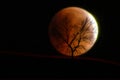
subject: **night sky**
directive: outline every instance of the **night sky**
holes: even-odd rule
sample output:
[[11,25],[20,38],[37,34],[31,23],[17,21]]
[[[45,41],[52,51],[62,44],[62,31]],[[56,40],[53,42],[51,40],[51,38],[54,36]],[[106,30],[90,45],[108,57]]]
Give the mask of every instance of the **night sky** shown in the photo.
[[[101,62],[85,60],[73,60],[65,58],[61,58],[57,59],[52,56],[57,56],[57,57],[61,56],[65,57],[64,56],[57,52],[52,46],[49,40],[48,31],[48,27],[51,20],[54,15],[60,10],[66,7],[73,6],[75,6],[80,7],[85,9],[94,15],[98,23],[99,29],[99,34],[98,39],[92,49],[89,51],[84,55],[83,55],[79,57],[86,58],[96,58],[108,60],[113,61],[120,63],[120,56],[119,47],[120,43],[119,28],[119,17],[120,19],[119,12],[119,6],[115,0],[113,1],[105,2],[101,0],[50,0],[48,1],[42,0],[38,1],[25,1],[7,2],[2,2],[1,8],[1,12],[0,37],[1,37],[0,42],[0,50],[1,54],[0,57],[1,61],[0,61],[2,66],[1,71],[2,76],[7,76],[11,77],[20,76],[35,76],[40,77],[47,76],[45,77],[51,76],[53,77],[58,76],[62,77],[64,76],[71,77],[71,75],[74,77],[79,77],[87,76],[91,77],[96,76],[108,76],[106,77],[115,76],[119,76],[120,70],[120,66],[111,64],[105,64]],[[59,68],[63,70],[63,71],[59,70]],[[102,71],[99,69],[103,68]],[[35,55],[39,55],[39,56],[35,56]],[[109,67],[110,69],[107,68]]]

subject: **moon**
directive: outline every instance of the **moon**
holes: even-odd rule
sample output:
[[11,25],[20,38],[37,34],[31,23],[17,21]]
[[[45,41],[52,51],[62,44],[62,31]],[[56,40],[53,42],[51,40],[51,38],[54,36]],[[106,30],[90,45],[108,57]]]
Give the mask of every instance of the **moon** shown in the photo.
[[67,56],[79,56],[86,53],[92,48],[95,43],[97,39],[98,33],[98,25],[93,15],[84,9],[79,7],[66,7],[68,8],[64,8],[56,13],[51,20],[51,21],[48,28],[48,32],[50,41],[54,48],[60,53]]

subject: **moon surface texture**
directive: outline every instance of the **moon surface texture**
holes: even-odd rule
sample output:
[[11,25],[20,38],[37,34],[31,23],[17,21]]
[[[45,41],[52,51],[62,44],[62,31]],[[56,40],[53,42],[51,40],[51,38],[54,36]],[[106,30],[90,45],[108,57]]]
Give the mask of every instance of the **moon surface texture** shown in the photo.
[[86,53],[88,51],[92,48],[95,43],[97,39],[98,33],[98,27],[97,23],[95,19],[92,15],[92,14],[85,10],[81,8],[77,7],[68,7],[66,8],[65,8],[61,10],[57,13],[55,15],[52,19],[49,26],[48,31],[49,36],[50,40],[51,43],[56,50],[60,53],[67,56],[79,56]]

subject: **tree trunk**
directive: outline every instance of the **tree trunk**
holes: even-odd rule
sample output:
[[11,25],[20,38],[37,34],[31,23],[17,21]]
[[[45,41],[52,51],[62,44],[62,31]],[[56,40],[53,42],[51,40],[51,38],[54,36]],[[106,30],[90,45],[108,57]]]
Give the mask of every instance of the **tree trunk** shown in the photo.
[[74,57],[73,53],[74,53],[72,50],[72,60]]

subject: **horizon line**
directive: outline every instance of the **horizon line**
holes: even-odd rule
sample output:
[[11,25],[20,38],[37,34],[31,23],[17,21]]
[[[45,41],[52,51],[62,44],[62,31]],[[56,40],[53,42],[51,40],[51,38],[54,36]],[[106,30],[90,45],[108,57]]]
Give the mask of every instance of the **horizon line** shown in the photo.
[[111,60],[104,59],[100,58],[90,57],[76,56],[75,55],[72,59],[72,56],[56,55],[46,55],[34,54],[31,52],[16,52],[4,51],[0,51],[1,54],[5,54],[9,55],[7,54],[11,55],[22,56],[31,57],[42,58],[46,58],[59,59],[67,59],[80,60],[84,60],[93,61],[100,62],[104,63],[111,64],[115,65],[120,66],[120,62],[118,62]]

